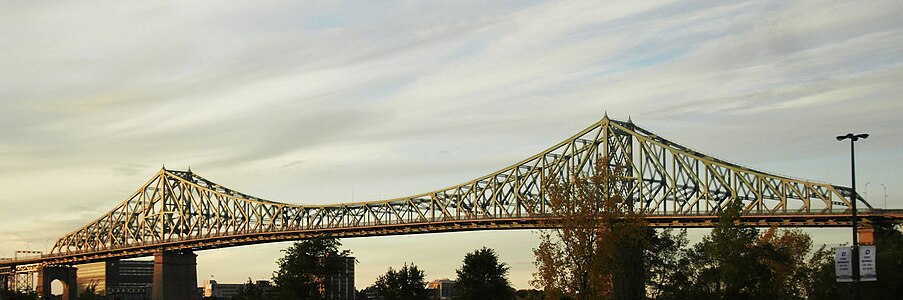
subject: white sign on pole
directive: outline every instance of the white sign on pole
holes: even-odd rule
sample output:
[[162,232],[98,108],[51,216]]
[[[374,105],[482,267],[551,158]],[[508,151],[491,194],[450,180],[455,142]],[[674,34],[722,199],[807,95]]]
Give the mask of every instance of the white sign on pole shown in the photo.
[[835,253],[835,269],[837,282],[852,282],[852,258],[851,252],[852,252],[850,247],[834,247]]
[[860,246],[859,248],[860,252],[859,256],[860,264],[860,281],[877,281],[876,264],[876,250],[875,246]]

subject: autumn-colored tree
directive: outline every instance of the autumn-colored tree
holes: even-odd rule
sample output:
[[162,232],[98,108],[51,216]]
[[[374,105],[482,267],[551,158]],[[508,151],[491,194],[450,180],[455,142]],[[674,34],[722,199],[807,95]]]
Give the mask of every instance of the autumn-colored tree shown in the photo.
[[780,230],[773,226],[760,235],[757,246],[761,252],[761,261],[770,268],[770,274],[763,274],[767,277],[763,282],[771,286],[762,286],[763,289],[770,291],[774,298],[783,299],[805,299],[804,285],[807,279],[806,259],[813,242],[810,236],[798,229]]
[[550,219],[556,221],[556,230],[540,232],[540,246],[534,250],[536,270],[532,285],[544,289],[547,299],[640,299],[645,297],[645,284],[648,277],[644,257],[648,252],[654,231],[648,227],[644,218],[630,209],[631,205],[621,196],[624,188],[621,179],[624,168],[612,165],[609,159],[604,157],[596,160],[593,174],[572,177],[569,181],[559,180],[547,184]]

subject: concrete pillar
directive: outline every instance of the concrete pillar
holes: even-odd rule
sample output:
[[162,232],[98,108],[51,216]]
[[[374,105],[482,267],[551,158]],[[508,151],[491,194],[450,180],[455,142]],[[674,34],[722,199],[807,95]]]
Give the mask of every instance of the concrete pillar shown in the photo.
[[51,283],[55,280],[61,280],[63,287],[62,300],[77,300],[78,293],[77,278],[77,268],[70,266],[44,266],[39,268],[38,283],[37,282],[36,293],[43,299],[52,299]]
[[152,300],[163,300],[178,299],[197,300],[199,297],[197,289],[196,255],[190,251],[180,252],[162,251],[154,254],[154,271],[152,293]]

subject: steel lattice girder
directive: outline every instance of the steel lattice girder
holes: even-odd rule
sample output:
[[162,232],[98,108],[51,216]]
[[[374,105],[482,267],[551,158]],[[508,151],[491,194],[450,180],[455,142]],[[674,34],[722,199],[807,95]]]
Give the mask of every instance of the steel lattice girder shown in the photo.
[[33,290],[40,270],[41,264],[34,263],[30,264],[13,265],[0,267],[0,286],[1,286],[12,291]]
[[[792,216],[815,215],[835,216],[848,213],[850,190],[843,187],[779,176],[743,167],[705,155],[662,138],[629,122],[617,121],[605,118],[562,142],[534,156],[501,170],[466,183],[427,193],[392,200],[324,205],[296,205],[264,200],[223,187],[191,172],[163,169],[130,197],[108,213],[57,241],[50,256],[68,257],[67,261],[96,259],[103,256],[136,256],[160,247],[200,249],[306,237],[318,233],[331,233],[340,236],[354,236],[477,229],[550,227],[554,222],[542,222],[548,214],[545,184],[591,173],[597,160],[603,157],[623,170],[620,184],[627,207],[644,212],[650,220],[675,220],[672,226],[707,226],[676,222],[700,217],[710,222],[727,201],[744,201],[744,216],[777,216],[777,220],[788,220]],[[673,223],[655,221],[652,226],[668,226]]]

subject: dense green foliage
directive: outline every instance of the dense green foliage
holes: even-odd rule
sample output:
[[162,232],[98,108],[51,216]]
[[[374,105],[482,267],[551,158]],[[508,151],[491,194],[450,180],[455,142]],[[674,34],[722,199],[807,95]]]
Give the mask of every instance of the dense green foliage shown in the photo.
[[237,290],[237,294],[231,299],[236,300],[262,300],[269,299],[265,293],[266,292],[262,289],[249,278],[248,277],[248,281]]
[[[771,228],[761,232],[753,228],[739,225],[734,222],[739,216],[741,207],[737,204],[731,204],[723,211],[718,225],[701,242],[679,251],[677,262],[670,267],[675,270],[654,281],[650,290],[654,291],[651,296],[661,299],[844,299],[851,297],[850,283],[836,283],[833,250],[824,246],[810,253],[812,245],[811,238],[800,230],[778,230]],[[903,289],[898,283],[903,279],[903,234],[891,226],[878,226],[875,231],[877,254],[878,281],[862,283],[862,299],[898,299]]]
[[515,291],[515,300],[541,300],[545,299],[545,294],[543,291],[534,289],[523,289]]
[[833,249],[822,246],[814,252],[805,265],[807,272],[806,282],[803,287],[805,294],[811,300],[850,299],[851,295],[849,284],[841,283],[836,283],[835,270],[834,253]]
[[669,229],[658,233],[651,239],[651,246],[645,257],[646,261],[647,276],[646,283],[648,287],[648,293],[650,297],[657,298],[670,288],[679,286],[686,283],[686,278],[682,278],[681,268],[682,258],[685,253],[688,242],[686,235],[686,231],[682,230],[676,233]]
[[456,270],[457,275],[456,284],[456,294],[455,299],[464,300],[478,300],[483,299],[487,300],[502,299],[507,300],[514,299],[514,291],[511,287],[507,277],[509,268],[507,264],[498,260],[498,256],[494,250],[484,247],[483,248],[465,255],[462,267]]
[[755,228],[735,224],[741,209],[740,202],[734,202],[726,207],[721,214],[719,222],[709,235],[691,248],[683,250],[673,273],[664,278],[667,282],[657,286],[659,299],[802,299],[804,295],[804,284],[807,272],[805,265],[805,255],[812,243],[809,236],[797,230],[779,232],[772,228],[761,235]]
[[412,264],[405,264],[401,269],[397,270],[390,267],[386,273],[378,277],[375,283],[367,289],[373,291],[384,300],[419,300],[428,298],[427,294],[426,285],[424,272]]
[[[862,282],[861,295],[862,299],[899,299],[903,293],[903,286],[899,283],[903,282],[903,233],[893,226],[887,225],[877,225],[874,232],[877,255],[876,265],[878,281],[874,282]],[[834,276],[834,255],[833,250],[822,247],[813,254],[807,264],[810,274],[805,285],[806,295],[812,300],[831,299],[842,299],[851,297],[851,286],[847,283],[837,283]]]
[[863,299],[890,299],[903,297],[903,263],[903,233],[893,226],[884,225],[875,227],[875,244],[877,252],[876,263],[878,282],[864,282],[862,291]]
[[280,270],[274,273],[273,280],[278,289],[280,299],[323,299],[325,294],[334,287],[327,284],[325,279],[332,275],[337,275],[342,263],[341,258],[346,257],[351,253],[347,250],[339,251],[338,247],[342,245],[337,239],[329,237],[318,237],[295,243],[284,251],[286,255],[277,261]]

